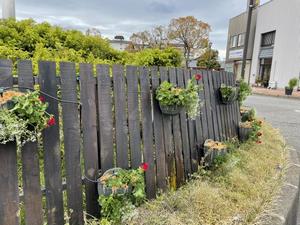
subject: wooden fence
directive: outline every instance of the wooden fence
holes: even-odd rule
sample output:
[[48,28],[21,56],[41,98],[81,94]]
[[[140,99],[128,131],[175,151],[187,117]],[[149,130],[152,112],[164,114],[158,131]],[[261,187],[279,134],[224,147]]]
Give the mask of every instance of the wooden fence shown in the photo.
[[[48,224],[64,225],[64,209],[67,209],[71,224],[83,224],[83,212],[98,217],[100,213],[96,185],[84,178],[95,179],[99,170],[104,171],[113,167],[136,168],[143,162],[147,162],[150,166],[145,176],[147,198],[154,198],[159,190],[165,190],[169,187],[180,187],[198,167],[204,141],[209,138],[223,141],[237,135],[239,116],[238,102],[228,105],[221,104],[218,91],[222,83],[234,85],[233,74],[224,72],[188,70],[177,68],[142,67],[114,65],[101,65],[79,64],[79,77],[76,73],[76,67],[74,63],[63,62],[59,64],[59,74],[56,74],[56,63],[39,61],[39,76],[33,76],[31,61],[20,61],[17,65],[18,77],[12,77],[12,62],[7,60],[0,60],[0,86],[12,87],[16,79],[19,86],[32,88],[35,84],[39,84],[41,90],[55,97],[59,96],[65,100],[81,103],[81,107],[73,103],[62,103],[45,96],[49,106],[48,112],[54,115],[58,124],[44,130],[41,143],[28,143],[18,152],[14,143],[0,145],[0,225],[14,225],[20,223],[20,202],[22,202],[26,225],[41,225],[46,220]],[[194,121],[188,120],[185,111],[174,117],[162,115],[153,93],[162,81],[168,80],[182,87],[186,85],[188,80],[196,73],[200,73],[203,77],[199,82],[205,88],[198,94],[203,102],[200,116]],[[21,170],[22,174],[17,173]]]

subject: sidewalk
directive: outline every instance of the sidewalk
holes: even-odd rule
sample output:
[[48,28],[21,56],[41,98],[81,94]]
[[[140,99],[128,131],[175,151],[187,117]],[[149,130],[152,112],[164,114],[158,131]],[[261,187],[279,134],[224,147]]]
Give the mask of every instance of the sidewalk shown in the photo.
[[275,89],[269,89],[258,87],[252,87],[252,92],[253,94],[262,95],[278,97],[289,98],[299,99],[300,101],[300,91],[298,91],[294,90],[292,96],[289,96],[285,95],[285,90],[283,89],[279,89],[273,90]]

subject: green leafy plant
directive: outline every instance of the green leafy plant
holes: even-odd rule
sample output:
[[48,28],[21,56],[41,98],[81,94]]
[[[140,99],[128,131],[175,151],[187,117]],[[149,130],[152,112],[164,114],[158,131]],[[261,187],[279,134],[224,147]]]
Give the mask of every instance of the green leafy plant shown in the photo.
[[224,84],[221,84],[220,91],[223,103],[229,103],[233,101],[236,96],[237,91],[235,87]]
[[[30,92],[23,94],[19,92],[9,91],[4,92],[0,98],[0,105],[2,106],[0,109],[0,143],[4,144],[11,141],[16,141],[18,146],[21,146],[28,142],[32,142],[36,141],[41,134],[41,131],[47,127],[55,124],[55,120],[53,116],[47,113],[46,111],[48,104],[44,102],[44,98],[40,96],[38,91]],[[8,102],[10,106],[8,108]]]
[[245,100],[246,100],[249,95],[251,95],[252,91],[251,87],[243,80],[240,80],[239,90],[238,93],[238,97],[239,105],[241,106]]
[[253,108],[245,110],[241,110],[241,121],[244,122],[249,121],[253,121],[255,119],[256,113],[255,109]]
[[196,81],[201,79],[203,77],[199,74],[196,74],[193,78],[188,81],[186,88],[182,88],[178,87],[171,83],[166,81],[162,82],[156,91],[156,99],[159,101],[160,105],[166,106],[170,106],[174,105],[182,107],[184,107],[190,119],[195,119],[198,114],[199,116],[200,110],[201,102],[198,94],[201,89],[202,88],[198,85],[197,85]]
[[[145,192],[144,173],[148,168],[148,163],[143,163],[138,169],[134,169],[130,170],[121,169],[115,173],[102,176],[99,181],[107,188],[112,188],[112,192],[109,196],[100,195],[99,200],[101,207],[102,217],[106,219],[114,224],[120,224],[123,217],[127,216],[134,211],[135,208],[145,201]],[[132,191],[119,192],[120,189],[129,189]]]
[[292,90],[297,86],[299,80],[297,78],[294,78],[290,79],[287,87],[285,88]]

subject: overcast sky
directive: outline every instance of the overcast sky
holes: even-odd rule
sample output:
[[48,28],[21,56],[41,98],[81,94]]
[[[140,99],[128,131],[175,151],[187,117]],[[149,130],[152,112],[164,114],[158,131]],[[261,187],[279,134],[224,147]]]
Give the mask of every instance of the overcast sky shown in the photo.
[[[242,12],[246,9],[247,0],[122,0],[29,0],[16,0],[16,14],[18,19],[32,18],[39,22],[45,21],[68,28],[80,29],[84,31],[88,28],[92,27],[97,28],[101,31],[102,36],[112,38],[116,35],[124,35],[126,39],[134,32],[142,31],[158,25],[167,25],[172,18],[191,15],[211,25],[212,29],[210,36],[214,48],[218,49],[220,53],[220,57],[224,59],[226,46],[228,22],[230,18]],[[269,0],[261,0],[262,4]]]

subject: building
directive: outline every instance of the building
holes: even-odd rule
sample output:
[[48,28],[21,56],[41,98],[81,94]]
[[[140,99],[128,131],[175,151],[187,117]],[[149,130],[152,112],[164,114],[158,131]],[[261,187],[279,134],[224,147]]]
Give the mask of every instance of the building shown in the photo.
[[[275,88],[277,87],[282,88],[286,86],[291,78],[299,77],[300,73],[300,0],[272,0],[258,7],[253,12],[250,36],[248,48],[247,65],[246,69],[245,80],[249,80],[250,84],[259,83],[266,87]],[[235,37],[238,32],[246,31],[247,13],[244,13],[231,19],[229,27],[227,48],[226,65],[226,70],[231,70],[236,73],[238,79],[240,74],[240,64],[242,48],[238,46],[243,38]]]
[[2,0],[2,18],[4,19],[11,18],[15,18],[15,0]]

